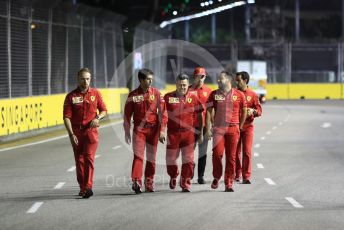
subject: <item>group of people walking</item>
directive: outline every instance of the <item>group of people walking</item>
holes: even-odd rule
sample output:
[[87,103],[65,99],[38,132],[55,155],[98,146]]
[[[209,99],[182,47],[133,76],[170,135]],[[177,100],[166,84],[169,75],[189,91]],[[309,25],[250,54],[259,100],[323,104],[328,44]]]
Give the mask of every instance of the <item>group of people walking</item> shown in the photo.
[[[183,192],[191,192],[191,181],[194,177],[195,165],[197,165],[197,183],[202,184],[206,183],[204,176],[207,159],[208,142],[212,139],[212,152],[213,180],[211,184],[211,189],[217,189],[223,174],[222,158],[225,152],[224,183],[226,192],[233,192],[233,180],[240,181],[244,184],[250,184],[252,158],[253,126],[254,118],[261,115],[262,109],[257,95],[248,86],[250,75],[244,71],[234,74],[222,71],[217,78],[218,88],[212,91],[204,82],[207,75],[204,67],[198,67],[194,69],[192,85],[187,74],[179,74],[176,78],[176,89],[163,96],[158,89],[152,87],[154,76],[153,70],[142,69],[137,73],[140,84],[138,88],[129,93],[124,109],[124,121],[125,143],[132,144],[133,154],[133,159],[131,175],[132,181],[132,190],[137,194],[141,193],[144,187],[146,192],[154,192],[154,178],[156,166],[156,155],[158,142],[166,143],[166,162],[167,172],[170,177],[169,185],[170,189],[175,189],[177,185],[177,179],[180,173],[179,184]],[[84,198],[88,198],[92,196],[93,177],[95,152],[98,145],[98,131],[99,121],[106,116],[107,110],[100,93],[97,89],[90,87],[91,73],[89,69],[83,67],[78,73],[78,87],[67,95],[65,99],[63,117],[73,147],[76,165],[77,180],[80,187],[79,195]],[[197,145],[199,152],[197,162],[195,162],[194,151]],[[181,154],[182,168],[178,167],[177,161]],[[143,169],[145,158],[145,169]]]

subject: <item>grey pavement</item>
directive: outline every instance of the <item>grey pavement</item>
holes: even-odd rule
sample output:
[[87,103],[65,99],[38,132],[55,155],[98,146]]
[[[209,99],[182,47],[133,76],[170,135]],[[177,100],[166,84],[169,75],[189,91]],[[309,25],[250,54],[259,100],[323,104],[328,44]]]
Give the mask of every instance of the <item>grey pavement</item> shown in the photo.
[[[263,116],[255,120],[255,131],[252,185],[234,184],[235,193],[225,193],[223,183],[216,191],[209,188],[212,179],[211,144],[208,150],[208,159],[206,173],[207,184],[199,186],[194,178],[191,193],[181,193],[181,189],[170,190],[168,184],[169,178],[166,172],[165,159],[165,146],[159,143],[157,159],[156,192],[136,195],[131,191],[130,177],[132,158],[131,146],[124,143],[122,125],[119,123],[100,129],[100,142],[95,163],[94,188],[95,195],[89,199],[81,199],[77,196],[78,190],[75,171],[68,171],[74,164],[73,153],[67,137],[30,146],[3,151],[0,150],[0,229],[190,229],[329,229],[344,229],[344,101],[270,101],[263,105]],[[54,188],[61,182],[59,190]]]

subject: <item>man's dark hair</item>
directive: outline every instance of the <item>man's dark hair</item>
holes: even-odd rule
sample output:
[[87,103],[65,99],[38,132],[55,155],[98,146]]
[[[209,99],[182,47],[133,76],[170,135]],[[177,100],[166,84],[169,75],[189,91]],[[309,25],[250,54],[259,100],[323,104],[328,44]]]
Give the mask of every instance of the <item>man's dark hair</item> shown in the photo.
[[154,75],[153,71],[149,69],[144,68],[144,69],[139,70],[138,74],[138,78],[141,83],[141,80],[145,80],[146,79],[148,75]]
[[78,72],[77,75],[78,77],[82,75],[81,74],[84,72],[88,72],[87,73],[91,74],[91,70],[89,68],[83,67],[85,68],[81,68]]
[[223,74],[226,78],[232,82],[233,82],[234,77],[232,73],[226,71],[222,71],[221,70],[220,75]]
[[245,71],[240,71],[242,72],[238,72],[237,71],[236,76],[239,76],[240,75],[242,80],[246,81],[246,84],[248,84],[250,79],[250,75]]
[[180,80],[178,81],[185,80],[189,80],[189,78],[187,74],[184,74],[183,73],[179,74],[176,78],[176,82],[177,81]]

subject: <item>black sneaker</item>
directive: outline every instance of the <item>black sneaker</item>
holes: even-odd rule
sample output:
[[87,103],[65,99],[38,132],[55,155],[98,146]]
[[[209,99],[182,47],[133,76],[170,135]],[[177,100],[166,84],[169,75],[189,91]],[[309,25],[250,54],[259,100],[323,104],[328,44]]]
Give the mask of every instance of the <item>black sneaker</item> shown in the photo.
[[197,184],[205,184],[206,182],[203,177],[199,178],[198,178],[197,182],[199,183]]
[[169,184],[170,189],[175,189],[177,182],[176,178],[171,178]]
[[132,190],[137,194],[143,193],[142,192],[140,184],[136,181],[134,182],[133,182],[132,186]]
[[83,196],[82,197],[82,198],[87,199],[92,196],[93,196],[93,192],[92,189],[86,189],[86,190]]
[[186,188],[182,188],[182,192],[190,192],[190,189]]
[[246,180],[248,179],[244,180],[243,180],[242,184],[251,184],[250,180]]
[[78,195],[82,197],[83,195],[84,197],[85,192],[81,190],[80,190]]
[[226,187],[225,190],[225,192],[234,192],[233,188],[229,187]]
[[147,193],[151,193],[155,192],[154,188],[152,187],[146,187],[145,192]]

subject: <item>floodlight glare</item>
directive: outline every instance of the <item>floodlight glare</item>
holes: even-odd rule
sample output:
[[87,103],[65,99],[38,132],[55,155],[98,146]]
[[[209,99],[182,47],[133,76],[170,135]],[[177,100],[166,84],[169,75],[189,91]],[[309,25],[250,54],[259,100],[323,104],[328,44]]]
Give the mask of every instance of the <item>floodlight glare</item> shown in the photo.
[[[173,19],[161,22],[160,27],[161,28],[163,28],[168,25],[176,23],[181,21],[190,20],[196,18],[207,16],[211,14],[219,13],[220,12],[237,7],[247,4],[249,2],[243,1],[240,1],[236,2],[225,5],[212,9],[201,12],[191,15],[175,18],[173,18]],[[207,2],[203,3],[207,6],[210,4]],[[253,1],[255,0],[251,0],[249,1]]]

